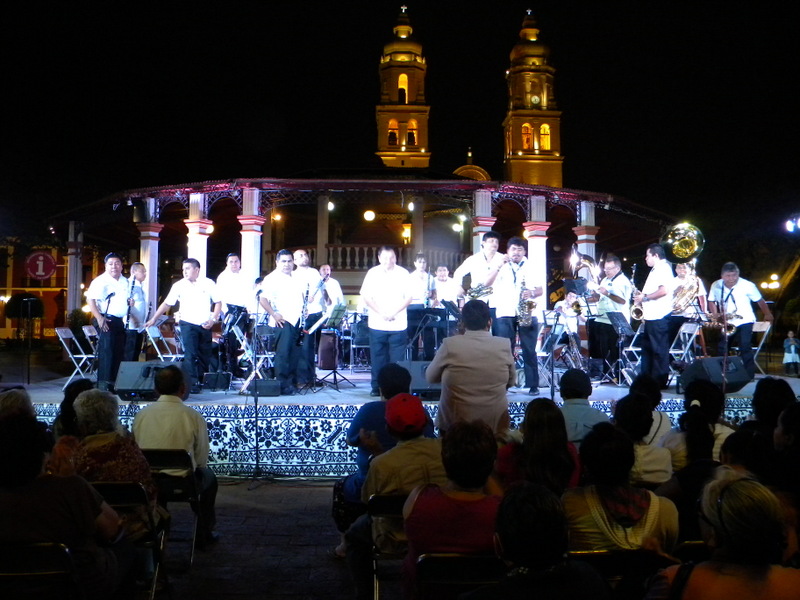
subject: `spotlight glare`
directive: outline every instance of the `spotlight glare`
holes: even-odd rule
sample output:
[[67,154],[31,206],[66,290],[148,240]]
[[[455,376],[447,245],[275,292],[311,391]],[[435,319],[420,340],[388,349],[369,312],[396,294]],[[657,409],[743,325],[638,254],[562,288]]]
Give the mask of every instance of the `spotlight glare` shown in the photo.
[[375,212],[371,210],[366,210],[363,214],[363,216],[364,220],[369,221],[371,221],[370,222],[374,220],[376,216]]

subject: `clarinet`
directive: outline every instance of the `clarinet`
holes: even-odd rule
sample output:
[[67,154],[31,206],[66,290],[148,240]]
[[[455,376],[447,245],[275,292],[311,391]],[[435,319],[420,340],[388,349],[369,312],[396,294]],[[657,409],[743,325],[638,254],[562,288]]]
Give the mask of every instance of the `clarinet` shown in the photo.
[[300,320],[298,324],[298,328],[299,332],[296,343],[297,346],[302,346],[303,344],[304,337],[306,333],[305,328],[308,315],[309,288],[308,285],[304,295],[302,312]]
[[126,330],[129,327],[132,307],[131,302],[133,298],[134,294],[135,280],[132,274],[131,277],[130,288],[129,292],[127,313],[125,321],[125,326]]

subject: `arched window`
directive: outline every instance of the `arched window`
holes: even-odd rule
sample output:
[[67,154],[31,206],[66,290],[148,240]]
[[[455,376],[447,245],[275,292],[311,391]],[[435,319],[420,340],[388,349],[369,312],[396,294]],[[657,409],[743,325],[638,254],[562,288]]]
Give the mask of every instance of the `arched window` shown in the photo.
[[408,104],[408,76],[405,74],[400,74],[398,81],[398,104]]
[[540,146],[542,150],[550,150],[551,148],[550,126],[547,124],[542,124],[539,131],[540,137]]
[[529,123],[522,124],[522,146],[523,150],[529,150],[533,149],[533,137],[532,128]]
[[418,129],[417,121],[413,119],[408,121],[407,140],[407,145],[412,146],[417,146],[417,127]]
[[388,126],[388,145],[393,146],[397,146],[399,134],[398,123],[396,119],[390,119]]

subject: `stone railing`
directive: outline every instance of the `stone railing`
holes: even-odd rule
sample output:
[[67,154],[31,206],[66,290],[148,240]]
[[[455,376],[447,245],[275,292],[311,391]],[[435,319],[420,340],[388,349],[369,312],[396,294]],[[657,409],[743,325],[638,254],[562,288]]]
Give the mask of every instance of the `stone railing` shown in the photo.
[[[327,257],[317,258],[315,248],[309,248],[311,263],[316,266],[329,263],[334,271],[365,271],[378,264],[377,254],[378,246],[370,244],[327,244]],[[439,248],[427,248],[424,252],[428,262],[429,269],[432,273],[438,264],[446,264],[449,268],[451,273],[470,254]],[[399,247],[398,264],[412,270],[416,251],[411,247]],[[275,252],[265,254],[265,265],[274,266]]]

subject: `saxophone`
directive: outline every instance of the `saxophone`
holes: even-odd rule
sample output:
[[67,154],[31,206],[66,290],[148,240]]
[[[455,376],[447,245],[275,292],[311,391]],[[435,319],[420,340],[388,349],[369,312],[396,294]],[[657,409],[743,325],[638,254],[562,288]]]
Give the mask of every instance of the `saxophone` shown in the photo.
[[479,284],[471,288],[465,292],[465,296],[472,300],[475,299],[479,299],[485,296],[492,294],[493,290],[492,286],[487,286],[483,284]]
[[524,327],[528,327],[531,325],[533,318],[533,311],[536,309],[537,305],[536,301],[532,298],[525,298],[525,292],[529,291],[523,279],[521,286],[519,300],[517,309],[518,317],[518,325]]
[[[631,318],[639,321],[643,319],[643,309],[641,305],[636,305],[634,304],[631,308]],[[637,266],[635,263],[632,267],[632,274],[631,281],[634,297],[639,291],[635,284],[635,277]]]

